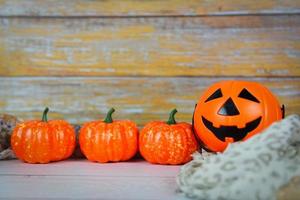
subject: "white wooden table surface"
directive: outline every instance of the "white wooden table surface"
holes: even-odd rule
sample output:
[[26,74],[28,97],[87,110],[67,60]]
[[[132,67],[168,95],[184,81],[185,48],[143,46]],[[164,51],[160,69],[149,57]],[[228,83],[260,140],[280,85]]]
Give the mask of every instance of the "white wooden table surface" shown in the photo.
[[86,160],[69,160],[47,164],[26,164],[18,160],[13,160],[9,161],[0,161],[0,199],[100,199],[111,200],[120,199],[124,200],[129,199],[137,199],[141,200],[148,199],[158,199],[162,200],[173,199],[187,199],[176,192],[176,175],[178,174],[180,166],[175,166],[153,165],[141,160],[136,160],[128,162],[112,163],[105,164],[93,163]]

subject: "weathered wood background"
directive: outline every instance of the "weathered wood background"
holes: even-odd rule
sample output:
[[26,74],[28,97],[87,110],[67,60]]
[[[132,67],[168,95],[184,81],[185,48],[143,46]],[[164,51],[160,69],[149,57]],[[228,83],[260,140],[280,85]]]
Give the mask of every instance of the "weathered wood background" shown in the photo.
[[139,1],[135,0],[113,1],[92,1],[76,0],[72,1],[48,0],[44,1],[32,0],[23,1],[11,0],[0,0],[0,112],[15,114],[24,119],[39,118],[44,107],[49,106],[51,110],[50,118],[64,118],[73,123],[82,123],[86,121],[104,117],[105,112],[112,106],[116,108],[115,118],[131,119],[137,122],[140,126],[151,120],[166,119],[171,108],[178,107],[178,120],[190,122],[194,106],[204,89],[214,82],[226,79],[243,79],[261,82],[274,92],[280,101],[287,106],[287,114],[296,113],[300,114],[300,0],[226,0],[222,1],[212,0],[171,0]]

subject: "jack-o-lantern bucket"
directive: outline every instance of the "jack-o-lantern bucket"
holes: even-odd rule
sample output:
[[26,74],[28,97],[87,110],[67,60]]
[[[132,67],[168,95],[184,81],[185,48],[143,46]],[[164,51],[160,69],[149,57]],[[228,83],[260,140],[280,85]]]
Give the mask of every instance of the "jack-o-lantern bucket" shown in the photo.
[[224,151],[230,142],[243,141],[258,133],[275,121],[282,119],[284,115],[284,106],[280,107],[279,103],[273,94],[265,87],[258,83],[254,82],[230,80],[231,81],[223,81],[214,84],[206,90],[198,102],[194,111],[193,121],[194,131],[204,146],[211,151],[220,152]]

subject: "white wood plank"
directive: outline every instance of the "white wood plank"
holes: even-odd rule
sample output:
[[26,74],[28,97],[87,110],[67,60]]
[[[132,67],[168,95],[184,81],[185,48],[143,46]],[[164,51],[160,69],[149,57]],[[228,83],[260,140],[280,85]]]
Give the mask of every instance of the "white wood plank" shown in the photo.
[[48,164],[32,164],[24,163],[18,160],[4,161],[0,162],[0,176],[18,176],[22,175],[29,176],[74,176],[89,176],[112,177],[173,177],[180,172],[179,171],[180,166],[162,165],[154,165],[142,160],[132,160],[127,162],[107,163],[104,164],[100,163],[91,162],[84,159],[82,160],[70,160],[55,162]]
[[27,198],[36,198],[38,199],[45,198],[62,199],[60,198],[83,199],[103,199],[107,200],[112,199],[159,199],[173,199],[180,198],[180,195],[176,193],[176,188],[175,177],[171,178],[145,177],[103,177],[93,176],[91,173],[91,176],[44,176],[1,176],[0,182],[1,186],[0,193],[0,198],[6,199],[9,198],[18,198],[22,199]]
[[176,192],[176,175],[178,174],[180,166],[176,166],[154,165],[141,160],[135,160],[128,162],[111,163],[103,164],[90,162],[86,160],[69,160],[47,164],[27,164],[17,160],[0,161],[0,199],[80,199],[171,199],[184,199],[184,197]]

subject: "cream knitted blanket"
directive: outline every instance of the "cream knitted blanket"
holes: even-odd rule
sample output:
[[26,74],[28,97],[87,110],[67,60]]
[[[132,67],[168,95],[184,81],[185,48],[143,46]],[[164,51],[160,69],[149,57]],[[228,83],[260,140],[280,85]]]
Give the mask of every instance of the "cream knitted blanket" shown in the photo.
[[285,184],[293,177],[300,174],[300,119],[299,115],[292,115],[282,120],[273,124],[261,134],[255,136],[244,142],[231,144],[223,153],[207,156],[197,153],[193,155],[194,160],[183,166],[177,178],[177,182],[179,186],[180,191],[189,197],[197,199],[213,200],[217,199],[244,200],[251,199],[270,200],[276,198],[276,192],[281,186]]

